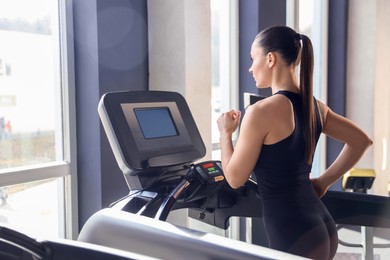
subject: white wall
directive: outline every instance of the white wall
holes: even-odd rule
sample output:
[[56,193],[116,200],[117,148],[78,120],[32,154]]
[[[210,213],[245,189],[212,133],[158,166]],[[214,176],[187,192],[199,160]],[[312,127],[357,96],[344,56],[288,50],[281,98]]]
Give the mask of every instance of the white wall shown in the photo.
[[374,184],[374,192],[378,194],[389,195],[388,186],[390,175],[390,130],[389,132],[390,124],[390,51],[389,47],[390,39],[390,1],[386,0],[377,0],[377,22],[375,26],[376,30],[376,51],[375,53],[376,61],[373,65],[375,68],[375,90],[374,109],[373,113],[374,117],[374,151],[375,157],[374,164],[377,177]]
[[349,1],[348,47],[347,54],[347,100],[346,105],[347,117],[351,119],[361,127],[373,138],[374,144],[355,167],[360,168],[367,168],[374,169],[376,173],[376,179],[371,193],[388,196],[388,185],[390,177],[390,161],[389,157],[390,139],[389,127],[390,123],[390,50],[388,47],[390,40],[390,2],[386,0],[369,1],[359,0]]
[[149,55],[149,90],[166,90],[180,92],[186,99],[200,131],[207,150],[207,158],[210,158],[211,146],[211,122],[210,118],[211,114],[211,34],[210,5],[209,0],[167,0],[163,1],[157,0],[148,0]]
[[[149,59],[149,90],[163,90],[179,92],[185,97],[201,134],[207,150],[206,157],[201,160],[211,159],[211,44],[211,31],[210,4],[209,0],[148,0]],[[182,210],[170,214],[168,221],[173,222],[180,225],[187,226],[187,210]]]

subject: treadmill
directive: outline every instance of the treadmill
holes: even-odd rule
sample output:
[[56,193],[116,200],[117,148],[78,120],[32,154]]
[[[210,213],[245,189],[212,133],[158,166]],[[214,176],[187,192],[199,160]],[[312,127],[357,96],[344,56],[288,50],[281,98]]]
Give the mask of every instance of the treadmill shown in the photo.
[[[204,220],[208,219],[209,213],[218,208],[229,208],[232,215],[241,210],[248,216],[261,216],[261,205],[254,183],[248,184],[251,189],[233,190],[225,181],[220,161],[199,161],[207,154],[203,141],[184,97],[177,93],[166,91],[124,91],[106,93],[99,102],[98,113],[119,167],[122,171],[130,191],[128,195],[112,203],[109,208],[103,209],[91,216],[82,228],[78,240],[164,259],[303,259],[300,257],[259,246],[170,224],[166,220],[171,211],[182,208],[200,209],[199,216]],[[236,202],[241,197],[251,198],[256,206],[244,208],[246,204]]]
[[[138,253],[146,253],[150,247],[157,248],[150,256],[158,257],[179,258],[185,255],[187,259],[200,259],[223,258],[217,254],[230,248],[226,259],[281,259],[295,257],[261,246],[253,245],[174,226],[164,221],[173,209],[188,208],[190,217],[222,229],[228,229],[230,217],[247,217],[261,220],[262,214],[261,198],[258,191],[256,181],[251,179],[243,186],[235,190],[231,189],[224,179],[220,161],[199,162],[206,153],[204,144],[185,99],[179,93],[164,91],[124,91],[108,93],[102,96],[98,108],[98,113],[116,159],[129,188],[129,194],[115,202],[111,206],[96,213],[87,222],[81,232],[78,240],[108,246]],[[390,201],[389,197],[330,190],[322,199],[337,224],[371,227],[390,228]],[[170,252],[177,252],[176,255],[163,254],[164,250],[156,245],[161,243],[168,247]],[[251,104],[265,97],[250,95],[246,98]],[[148,225],[142,230],[150,230],[141,236],[138,227]],[[213,236],[206,241],[202,238]],[[164,238],[159,241],[156,237]],[[370,259],[369,253],[366,259]]]

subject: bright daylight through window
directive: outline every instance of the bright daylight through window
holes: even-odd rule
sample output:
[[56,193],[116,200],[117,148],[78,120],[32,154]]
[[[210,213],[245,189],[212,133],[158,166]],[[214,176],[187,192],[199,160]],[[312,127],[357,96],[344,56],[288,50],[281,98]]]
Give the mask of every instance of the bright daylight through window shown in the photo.
[[238,0],[210,0],[211,10],[212,64],[212,110],[211,114],[212,126],[213,159],[219,159],[220,155],[219,144],[219,133],[216,121],[222,112],[232,109],[238,109],[238,44]]
[[57,178],[30,178],[35,174],[39,174],[42,167],[63,161],[63,150],[61,84],[59,28],[59,7],[57,1],[47,0],[0,0],[0,224],[5,224],[33,235],[42,236],[63,236],[63,216],[63,177]]

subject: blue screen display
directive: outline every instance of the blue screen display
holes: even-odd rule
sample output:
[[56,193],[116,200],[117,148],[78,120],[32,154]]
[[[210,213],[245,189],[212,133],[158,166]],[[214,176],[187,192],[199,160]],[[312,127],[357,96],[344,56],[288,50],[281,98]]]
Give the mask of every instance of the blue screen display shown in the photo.
[[140,109],[136,108],[134,111],[143,134],[145,139],[160,138],[165,137],[174,136],[178,135],[178,133],[174,123],[170,112],[168,108],[154,108]]

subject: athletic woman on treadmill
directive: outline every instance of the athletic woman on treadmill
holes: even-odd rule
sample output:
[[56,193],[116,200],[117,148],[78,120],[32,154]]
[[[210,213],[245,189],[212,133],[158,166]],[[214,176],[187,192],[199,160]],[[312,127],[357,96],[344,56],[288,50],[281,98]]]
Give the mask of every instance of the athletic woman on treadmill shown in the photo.
[[[336,226],[330,214],[320,199],[332,184],[357,163],[372,142],[368,136],[350,120],[335,113],[327,106],[313,97],[313,48],[309,38],[286,26],[276,26],[265,29],[256,36],[252,45],[250,54],[253,62],[249,70],[255,79],[257,88],[272,88],[272,95],[248,107],[241,123],[239,138],[233,149],[232,134],[238,127],[241,115],[240,111],[232,110],[222,114],[218,120],[220,136],[222,166],[227,181],[232,188],[237,188],[244,184],[253,172],[256,177],[263,202],[263,219],[271,248],[315,259],[332,259],[337,251],[338,241]],[[321,132],[344,143],[344,147],[332,165],[317,178],[310,179],[312,162],[316,145]],[[298,80],[296,73],[298,66],[300,70]]]

